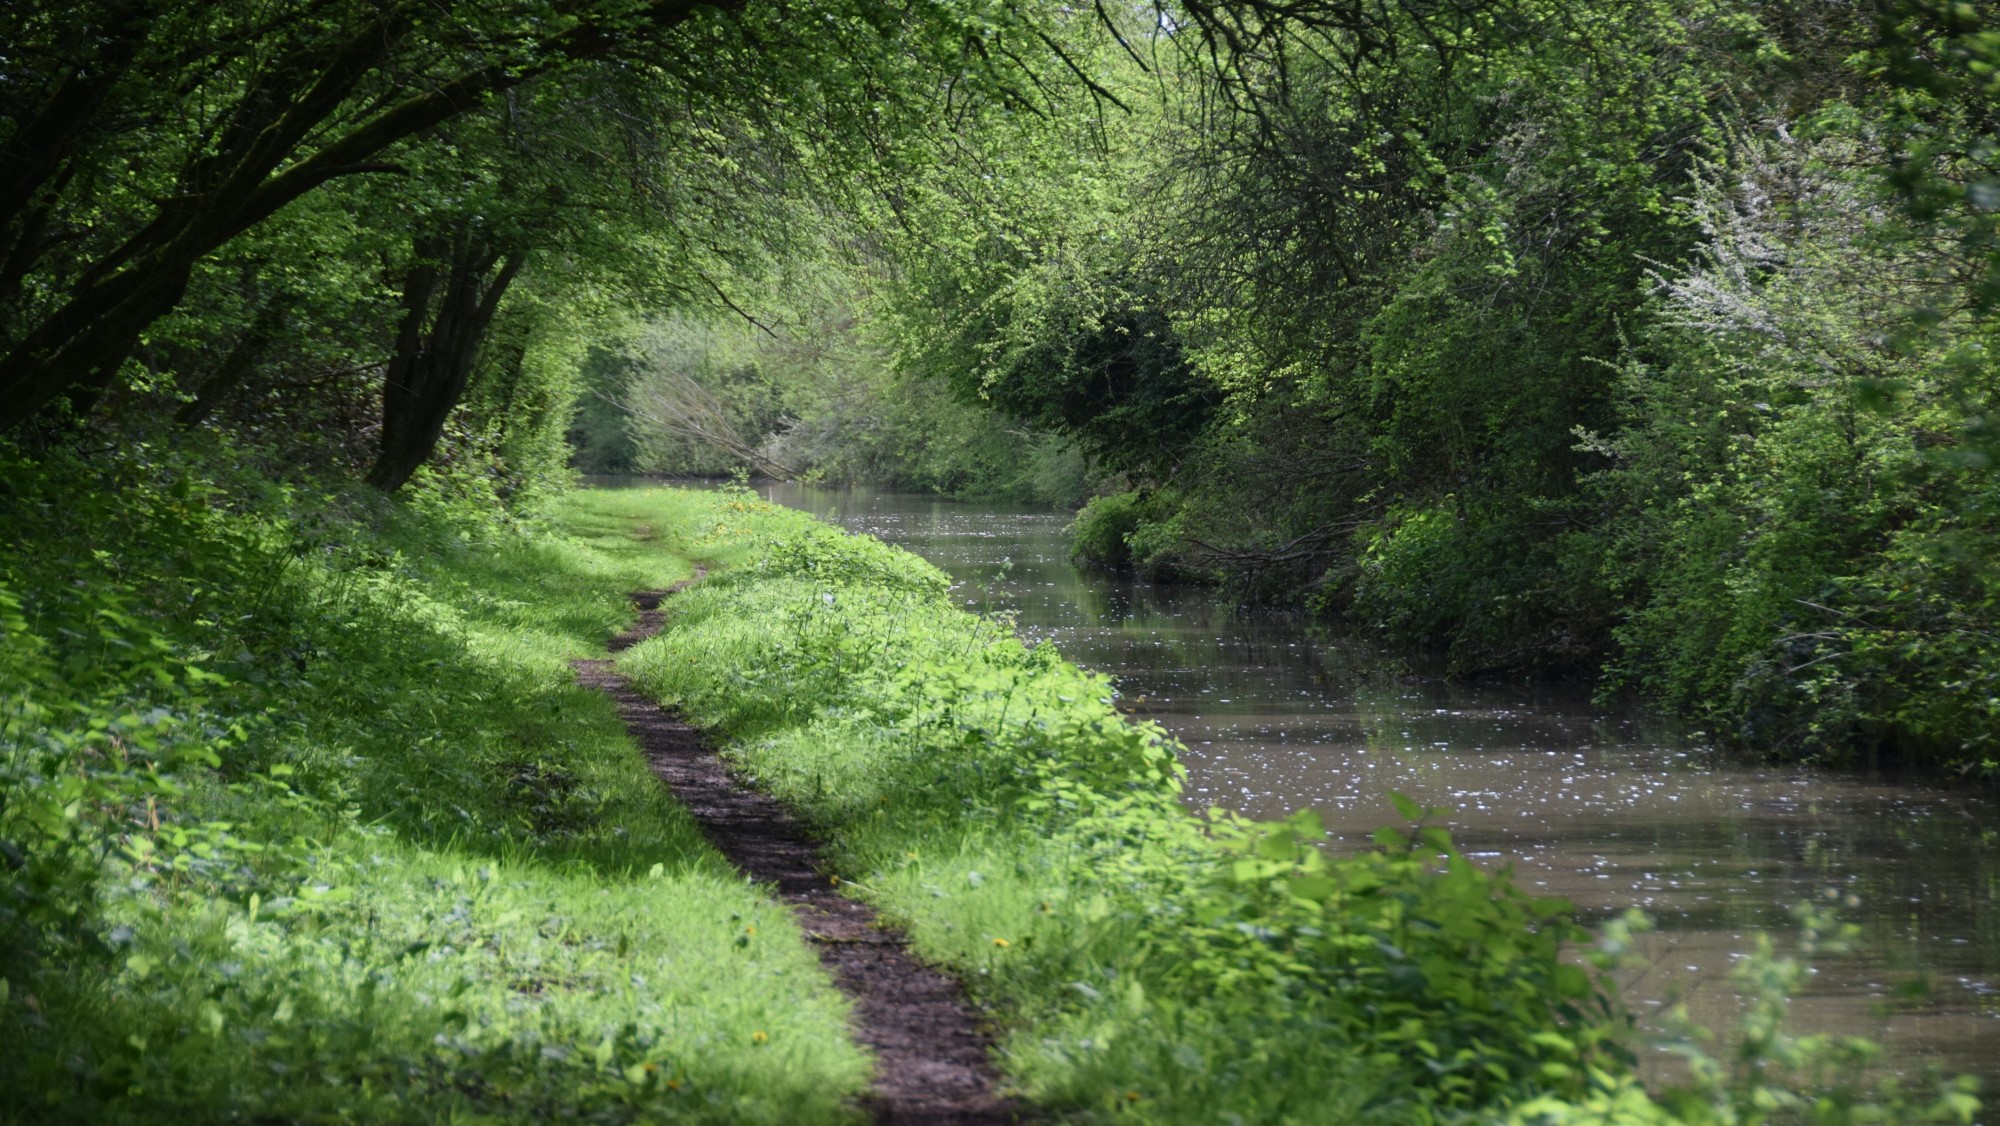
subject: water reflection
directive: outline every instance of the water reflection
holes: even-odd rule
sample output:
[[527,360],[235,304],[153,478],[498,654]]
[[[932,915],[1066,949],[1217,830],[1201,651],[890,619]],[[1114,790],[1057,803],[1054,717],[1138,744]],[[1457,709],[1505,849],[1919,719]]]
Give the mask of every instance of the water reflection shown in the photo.
[[1723,977],[1758,928],[1786,930],[1790,905],[1831,892],[1864,931],[1858,952],[1825,962],[1795,1012],[1804,1027],[1883,1038],[1899,1071],[1931,1064],[1982,1073],[2000,1091],[2000,954],[2000,821],[1991,801],[1892,781],[1720,764],[1638,718],[1602,715],[1578,690],[1546,685],[1468,686],[1415,677],[1395,659],[1287,615],[1242,613],[1201,591],[1152,587],[1079,572],[1063,559],[1062,513],[869,490],[763,485],[764,496],[915,550],[950,573],[967,609],[1014,612],[1022,635],[1052,642],[1075,663],[1115,675],[1125,708],[1158,720],[1187,744],[1188,801],[1272,818],[1309,805],[1349,844],[1395,816],[1384,795],[1392,789],[1455,811],[1449,823],[1465,851],[1493,865],[1512,864],[1525,887],[1571,899],[1588,918],[1642,906],[1662,924],[1647,949],[1654,965],[1629,983],[1641,1009],[1681,999],[1706,1023],[1729,1024],[1734,1002]]

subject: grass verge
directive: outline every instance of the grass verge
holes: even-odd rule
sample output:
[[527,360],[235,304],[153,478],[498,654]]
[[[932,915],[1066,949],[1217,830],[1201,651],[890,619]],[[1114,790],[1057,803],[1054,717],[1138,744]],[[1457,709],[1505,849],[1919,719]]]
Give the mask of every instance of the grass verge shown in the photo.
[[943,575],[917,557],[758,501],[750,492],[582,494],[568,508],[579,518],[649,525],[668,545],[719,564],[717,573],[669,602],[668,630],[620,658],[642,688],[708,728],[745,772],[810,818],[854,889],[908,927],[920,952],[960,972],[1005,1029],[1004,1066],[1029,1099],[1083,1120],[1178,1122],[1410,1122],[1490,1115],[1537,1100],[1579,1098],[1622,1085],[1606,1012],[1586,972],[1559,957],[1571,930],[1563,905],[1532,899],[1466,862],[1415,807],[1410,827],[1383,831],[1378,852],[1331,861],[1314,845],[1321,833],[1308,816],[1272,826],[1183,812],[1173,745],[1159,728],[1120,716],[1107,681],[1017,640],[1006,622],[975,617],[952,606]]
[[9,463],[0,500],[14,542],[0,562],[0,852],[0,1119],[23,1122],[659,1120],[788,1124],[849,1121],[869,1063],[845,1035],[846,1010],[785,912],[726,865],[647,771],[606,699],[576,686],[565,659],[595,652],[631,612],[623,593],[687,576],[687,560],[616,525],[577,518],[578,538],[508,528],[424,497],[394,507],[362,494],[304,497],[241,481],[219,486],[190,464],[138,451],[105,464]]

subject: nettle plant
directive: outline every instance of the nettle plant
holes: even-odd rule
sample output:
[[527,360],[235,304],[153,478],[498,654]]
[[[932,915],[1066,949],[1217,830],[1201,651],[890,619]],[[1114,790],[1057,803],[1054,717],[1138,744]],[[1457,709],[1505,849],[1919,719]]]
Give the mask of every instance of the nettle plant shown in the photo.
[[[186,787],[240,749],[258,718],[216,703],[239,692],[222,639],[250,645],[257,592],[265,590],[281,563],[254,525],[227,513],[217,490],[147,461],[142,451],[101,472],[125,477],[128,489],[79,495],[42,466],[18,460],[3,466],[12,484],[4,509],[9,526],[41,552],[0,554],[0,860],[0,961],[21,968],[48,952],[75,948],[109,952],[99,933],[100,874],[107,862],[119,857],[153,873],[225,872],[254,846],[231,833],[231,825],[187,816]],[[241,621],[217,622],[211,591],[224,585],[250,592]],[[127,543],[132,528],[147,530],[142,540]]]
[[1326,833],[1317,814],[1307,809],[1282,822],[1260,823],[1214,809],[1207,822],[1218,853],[1191,904],[1185,925],[1151,936],[1152,959],[1169,967],[1164,976],[1218,1006],[1296,1007],[1323,1022],[1324,1032],[1355,1044],[1375,1066],[1404,1074],[1439,1105],[1485,1105],[1510,1092],[1579,1090],[1592,1072],[1622,1069],[1630,1059],[1614,1038],[1621,1023],[1588,969],[1562,958],[1563,946],[1584,936],[1566,901],[1529,896],[1512,883],[1509,871],[1486,872],[1460,854],[1446,830],[1428,822],[1449,812],[1390,795],[1409,826],[1377,829],[1372,850],[1336,857],[1325,851]]

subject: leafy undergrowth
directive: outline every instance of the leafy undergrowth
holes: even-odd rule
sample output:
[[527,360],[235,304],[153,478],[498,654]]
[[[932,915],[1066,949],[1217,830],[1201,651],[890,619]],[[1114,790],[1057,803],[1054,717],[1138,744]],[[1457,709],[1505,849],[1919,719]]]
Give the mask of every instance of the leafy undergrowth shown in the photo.
[[945,576],[916,557],[736,493],[614,493],[576,499],[575,511],[651,523],[668,543],[723,564],[723,569],[669,603],[669,629],[620,659],[646,690],[711,728],[756,780],[805,813],[832,842],[840,873],[910,930],[920,951],[962,972],[1006,1027],[1005,1067],[1032,1100],[1084,1117],[1173,1122],[1417,1121],[1484,1112],[1547,1093],[1582,1095],[1619,1069],[1590,977],[1558,955],[1571,930],[1561,904],[1531,899],[1466,862],[1437,828],[1384,831],[1379,852],[1329,861],[1310,816],[1273,826],[1183,813],[1172,744],[1158,728],[1119,715],[1108,682],[949,604]]
[[97,464],[8,462],[0,476],[0,634],[0,1044],[0,1119],[25,1122],[643,1120],[794,1123],[851,1119],[846,1099],[866,1085],[867,1059],[845,1036],[846,1011],[785,913],[732,872],[645,769],[607,699],[576,687],[564,659],[593,652],[630,613],[622,592],[685,577],[687,562],[616,527],[583,541],[496,524],[427,493],[396,507],[366,495],[306,496],[236,480],[225,487],[144,447]]
[[1564,942],[1582,937],[1562,903],[1532,898],[1464,860],[1427,811],[1396,798],[1409,826],[1378,831],[1376,851],[1334,860],[1317,848],[1322,832],[1309,813],[1275,825],[1183,811],[1173,742],[1157,727],[1119,714],[1108,681],[1016,639],[1007,623],[955,609],[943,574],[915,556],[732,491],[585,494],[568,503],[572,519],[646,526],[667,545],[718,564],[718,572],[668,602],[668,629],[620,658],[644,689],[708,727],[744,771],[806,815],[824,836],[849,886],[908,927],[920,952],[959,971],[1001,1025],[1008,1077],[1032,1101],[1079,1121],[1271,1123],[1502,1121],[1532,1123],[1968,1121],[1977,1104],[1961,1085],[1912,1102],[1857,1087],[1851,1066],[1828,1088],[1802,1094],[1786,1084],[1830,1054],[1777,1031],[1782,989],[1760,1009],[1761,1039],[1661,1106],[1632,1080],[1621,1020],[1585,970],[1562,956]]

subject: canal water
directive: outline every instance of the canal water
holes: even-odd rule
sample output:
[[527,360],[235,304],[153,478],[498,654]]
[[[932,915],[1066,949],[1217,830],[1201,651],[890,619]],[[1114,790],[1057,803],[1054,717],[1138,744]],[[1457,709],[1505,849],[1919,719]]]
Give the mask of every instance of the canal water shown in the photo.
[[1345,847],[1363,848],[1372,829],[1396,820],[1388,792],[1454,810],[1447,822],[1464,852],[1493,867],[1510,866],[1526,889],[1571,900],[1587,921],[1642,907],[1660,927],[1642,946],[1647,964],[1624,978],[1627,1000],[1643,1016],[1679,1002],[1710,1026],[1733,1025],[1739,1006],[1728,972],[1763,929],[1789,944],[1792,905],[1809,898],[1832,906],[1862,930],[1853,953],[1820,958],[1809,989],[1793,1005],[1794,1029],[1871,1037],[1888,1048],[1884,1066],[1915,1076],[1931,1065],[1980,1074],[1989,1094],[2000,1090],[2000,802],[1897,779],[1732,764],[1637,714],[1605,713],[1581,687],[1532,683],[1462,685],[1415,674],[1399,660],[1293,615],[1243,612],[1205,590],[1147,585],[1079,571],[1065,560],[1064,513],[874,490],[760,485],[764,497],[916,551],[951,574],[967,609],[1012,613],[1022,636],[1053,642],[1070,661],[1114,677],[1125,709],[1157,721],[1186,744],[1187,801],[1272,819],[1310,805]]

